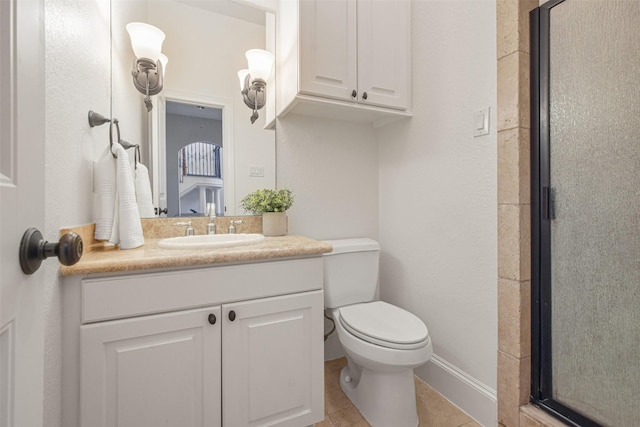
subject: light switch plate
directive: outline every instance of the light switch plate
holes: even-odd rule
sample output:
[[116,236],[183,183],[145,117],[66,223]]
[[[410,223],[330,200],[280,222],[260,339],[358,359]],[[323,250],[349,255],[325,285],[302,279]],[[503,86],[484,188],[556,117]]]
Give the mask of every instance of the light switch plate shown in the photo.
[[487,135],[490,133],[490,107],[486,107],[486,108],[479,110],[474,113],[474,131],[473,136],[476,137]]
[[264,166],[255,165],[251,165],[249,168],[249,176],[252,177],[264,177]]

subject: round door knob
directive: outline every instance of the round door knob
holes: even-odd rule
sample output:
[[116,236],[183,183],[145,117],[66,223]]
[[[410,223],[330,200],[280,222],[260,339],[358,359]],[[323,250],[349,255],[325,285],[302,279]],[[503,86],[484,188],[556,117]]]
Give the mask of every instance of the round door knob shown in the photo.
[[213,325],[215,324],[217,320],[215,314],[211,313],[210,313],[208,317],[208,320],[211,325]]
[[368,96],[366,92],[364,92],[362,96],[363,99],[366,100]]
[[354,99],[357,95],[357,91],[354,89],[351,94],[351,95]]
[[236,319],[236,315],[235,311],[231,310],[228,315],[230,321],[234,321]]
[[44,240],[40,231],[35,228],[29,228],[24,234],[20,243],[19,256],[20,263],[22,270],[25,274],[33,274],[40,267],[42,260],[56,255],[61,264],[68,266],[73,265],[79,261],[83,252],[83,244],[82,239],[76,232],[69,232],[62,236],[58,242],[50,243]]

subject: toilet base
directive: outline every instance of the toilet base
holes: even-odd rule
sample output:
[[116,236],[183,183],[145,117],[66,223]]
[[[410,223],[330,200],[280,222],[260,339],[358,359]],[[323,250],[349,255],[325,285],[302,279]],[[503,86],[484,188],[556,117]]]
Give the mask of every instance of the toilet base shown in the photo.
[[350,359],[349,365],[342,369],[340,376],[340,384],[342,389],[369,424],[373,427],[417,427],[419,422],[417,412],[413,369],[407,368],[390,372],[372,371],[361,366],[354,366]]

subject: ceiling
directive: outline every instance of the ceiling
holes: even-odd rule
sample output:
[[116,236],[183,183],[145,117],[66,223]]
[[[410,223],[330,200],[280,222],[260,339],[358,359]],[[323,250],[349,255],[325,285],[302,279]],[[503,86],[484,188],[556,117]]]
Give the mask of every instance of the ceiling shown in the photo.
[[223,15],[265,26],[265,11],[229,0],[176,0],[177,2]]
[[183,103],[172,101],[166,101],[166,114],[172,114],[200,118],[216,120],[222,120],[222,109],[218,108],[199,106],[196,104]]

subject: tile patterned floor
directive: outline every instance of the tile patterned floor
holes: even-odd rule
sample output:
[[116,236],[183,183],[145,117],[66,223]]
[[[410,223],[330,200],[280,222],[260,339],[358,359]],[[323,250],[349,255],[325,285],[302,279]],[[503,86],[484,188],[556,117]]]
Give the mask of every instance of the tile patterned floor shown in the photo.
[[[325,362],[325,420],[315,425],[317,427],[371,427],[368,424],[341,389],[339,383],[339,372],[346,364],[346,358],[341,358]],[[482,427],[477,423],[423,381],[416,379],[416,393],[419,421],[419,427]]]

